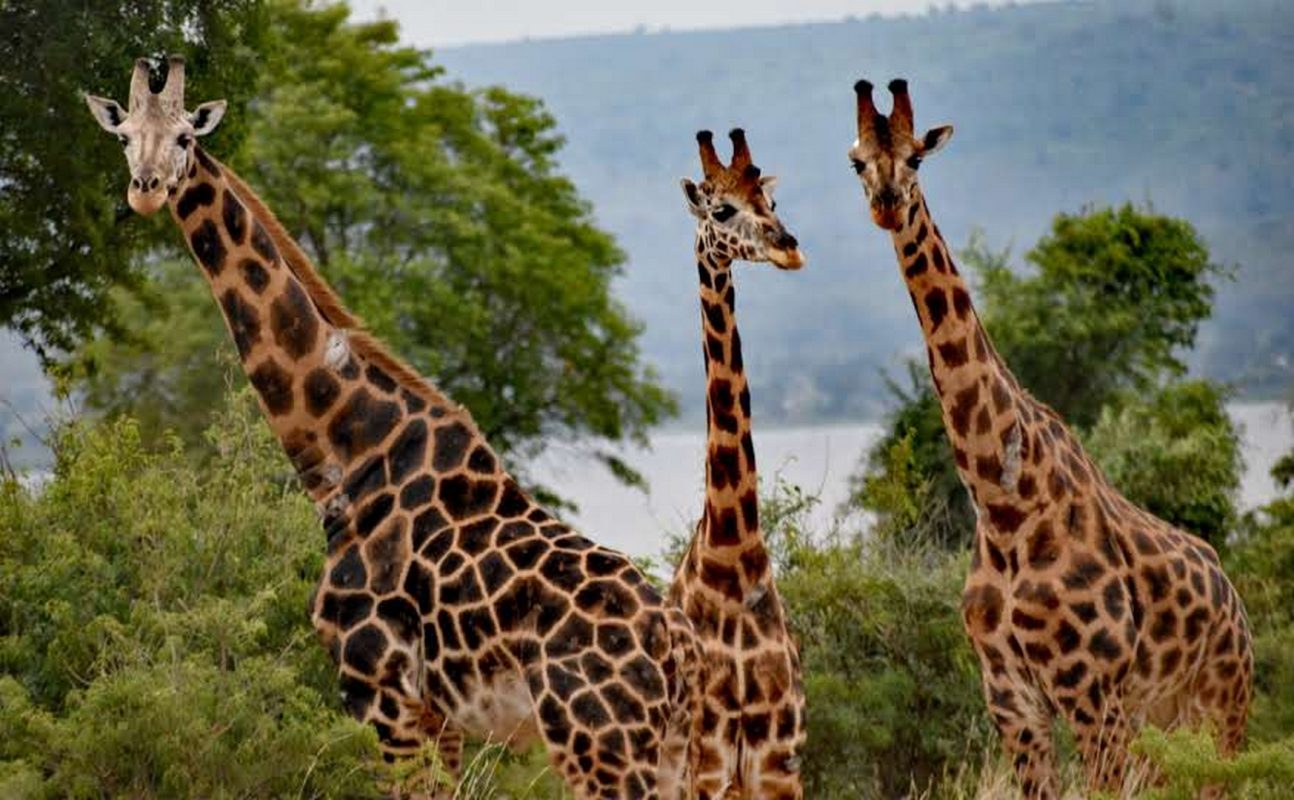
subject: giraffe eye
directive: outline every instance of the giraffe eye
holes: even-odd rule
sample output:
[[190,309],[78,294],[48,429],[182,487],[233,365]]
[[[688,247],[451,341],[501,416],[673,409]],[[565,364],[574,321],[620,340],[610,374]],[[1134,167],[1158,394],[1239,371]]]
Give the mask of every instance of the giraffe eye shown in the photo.
[[129,138],[123,134],[118,134],[117,137],[119,142],[123,147],[128,146],[129,142]]
[[775,200],[771,201],[770,202],[769,207],[771,212],[775,212],[777,207],[777,204]]
[[177,138],[177,144],[181,147],[187,148],[188,146],[193,140],[191,135],[187,133],[182,133]]
[[919,167],[922,162],[921,156],[917,155],[913,155],[908,158],[906,163],[911,169],[915,170]]
[[853,158],[855,159],[851,159],[852,166],[854,170],[857,174],[861,174],[864,170],[866,166],[865,162],[859,159]]
[[715,220],[719,222],[724,222],[731,218],[736,213],[737,209],[731,205],[725,203],[715,210],[712,215]]

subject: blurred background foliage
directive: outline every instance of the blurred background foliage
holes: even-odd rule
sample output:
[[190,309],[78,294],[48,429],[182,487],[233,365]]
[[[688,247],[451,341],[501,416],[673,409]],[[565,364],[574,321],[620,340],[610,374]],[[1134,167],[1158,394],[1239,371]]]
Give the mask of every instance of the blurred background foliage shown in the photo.
[[[40,229],[30,214],[45,213],[58,238],[0,237],[24,255],[18,262],[1,258],[0,320],[27,334],[90,409],[134,415],[147,442],[173,430],[197,451],[228,374],[216,354],[227,338],[214,303],[165,215],[144,222],[124,211],[125,166],[109,137],[95,134],[77,91],[88,88],[123,99],[133,56],[178,50],[190,56],[188,103],[227,96],[235,102],[225,126],[203,146],[244,174],[369,327],[456,400],[467,405],[491,442],[521,467],[546,444],[566,441],[604,460],[625,480],[636,480],[605,445],[626,440],[644,441],[647,429],[675,412],[675,401],[642,361],[637,341],[642,327],[609,292],[625,258],[611,237],[593,224],[589,206],[556,167],[562,140],[540,101],[496,88],[470,90],[447,80],[427,52],[399,44],[395,22],[352,23],[346,6],[275,0],[265,3],[133,4],[126,26],[107,11],[76,12],[77,4],[5,4],[4,24],[21,31],[21,57],[3,62],[21,78],[31,74],[30,94],[60,98],[53,112],[90,159],[46,158],[49,125],[32,124],[26,107],[0,108],[1,118],[14,121],[0,181],[0,230]],[[66,17],[93,34],[104,52],[75,61],[67,35],[31,38],[62,26]],[[81,272],[65,277],[62,259]],[[86,302],[66,302],[68,291]]]

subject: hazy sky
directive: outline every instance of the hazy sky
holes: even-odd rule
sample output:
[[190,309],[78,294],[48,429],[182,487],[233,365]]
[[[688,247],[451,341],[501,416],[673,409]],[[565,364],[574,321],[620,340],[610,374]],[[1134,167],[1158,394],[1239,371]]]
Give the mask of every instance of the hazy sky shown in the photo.
[[[422,0],[350,0],[357,19],[372,19],[383,9],[386,16],[400,21],[404,40],[420,46],[434,46],[631,30],[640,25],[650,30],[731,27],[841,19],[849,15],[924,13],[931,5],[947,6],[946,0],[934,3],[929,0],[655,0],[648,2],[625,2],[621,0]],[[1005,0],[988,0],[987,5],[1001,5]],[[972,4],[959,0],[955,5],[967,6]]]

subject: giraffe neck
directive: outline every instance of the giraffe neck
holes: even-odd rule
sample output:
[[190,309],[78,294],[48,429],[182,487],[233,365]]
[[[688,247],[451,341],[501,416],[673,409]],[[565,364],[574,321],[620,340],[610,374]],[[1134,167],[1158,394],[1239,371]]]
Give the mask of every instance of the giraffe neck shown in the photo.
[[1024,458],[1029,456],[1025,424],[1033,421],[1035,401],[1021,389],[994,349],[971,300],[969,291],[937,226],[931,218],[925,201],[918,188],[899,229],[891,232],[896,255],[923,332],[930,370],[959,474],[981,511],[990,513],[1016,501]]
[[699,239],[697,248],[703,348],[707,382],[707,442],[705,523],[699,549],[706,559],[726,564],[742,563],[744,577],[752,584],[761,579],[768,563],[759,526],[757,472],[751,429],[750,399],[735,311],[735,295],[729,258],[709,253]]
[[[267,207],[233,171],[196,147],[185,180],[169,201],[171,211],[217,301],[265,417],[296,468],[307,491],[318,504],[328,500],[339,513],[391,476],[419,467],[428,449],[445,447],[497,469],[497,460],[468,415],[365,332],[359,320],[349,313]],[[426,423],[414,415],[429,416],[435,423],[434,441]]]

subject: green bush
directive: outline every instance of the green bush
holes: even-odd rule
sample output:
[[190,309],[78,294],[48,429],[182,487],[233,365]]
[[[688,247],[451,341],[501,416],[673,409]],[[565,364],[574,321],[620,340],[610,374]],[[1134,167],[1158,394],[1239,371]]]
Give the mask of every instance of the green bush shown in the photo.
[[1284,495],[1243,519],[1239,533],[1227,554],[1228,572],[1245,603],[1254,635],[1256,695],[1249,730],[1253,741],[1271,741],[1294,734],[1294,492],[1289,491],[1291,477],[1285,467],[1294,457],[1292,453],[1279,463],[1273,473],[1287,490]]
[[[817,499],[778,481],[766,495],[760,516],[778,569],[779,589],[790,611],[791,625],[801,644],[806,689],[809,738],[803,770],[807,797],[901,796],[932,781],[953,765],[969,758],[978,759],[991,741],[978,683],[976,664],[961,624],[960,594],[969,559],[936,546],[915,544],[916,534],[901,535],[874,527],[867,534],[837,531],[817,535],[808,528],[807,514]],[[922,527],[929,523],[920,509],[927,493],[900,478],[889,485],[871,484],[869,490],[889,503],[895,525]],[[894,446],[891,461],[908,461],[912,454],[905,439]]]
[[1222,551],[1228,536],[1234,531],[1238,516],[1236,502],[1243,466],[1239,435],[1224,406],[1228,395],[1219,385],[1198,379],[1170,384],[1144,398],[1127,396],[1106,406],[1085,441],[1086,447],[1110,480],[1128,499],[1169,522],[1202,537]]
[[1194,732],[1182,730],[1168,733],[1149,727],[1141,733],[1133,745],[1133,750],[1146,756],[1163,776],[1162,784],[1144,792],[1145,800],[1194,800],[1203,786],[1218,786],[1227,788],[1229,797],[1245,800],[1276,800],[1289,797],[1290,787],[1294,782],[1294,737],[1251,748],[1232,759],[1223,759],[1218,753],[1214,741],[1207,731]]
[[0,725],[0,795],[6,797],[367,796],[378,790],[372,765],[377,741],[371,730],[350,720],[339,708],[333,668],[309,627],[305,605],[322,564],[323,544],[314,510],[289,479],[290,469],[244,394],[225,411],[210,433],[216,454],[207,466],[198,469],[175,447],[151,453],[142,446],[138,426],[130,420],[64,426],[56,435],[54,475],[34,492],[9,482],[0,493]]

